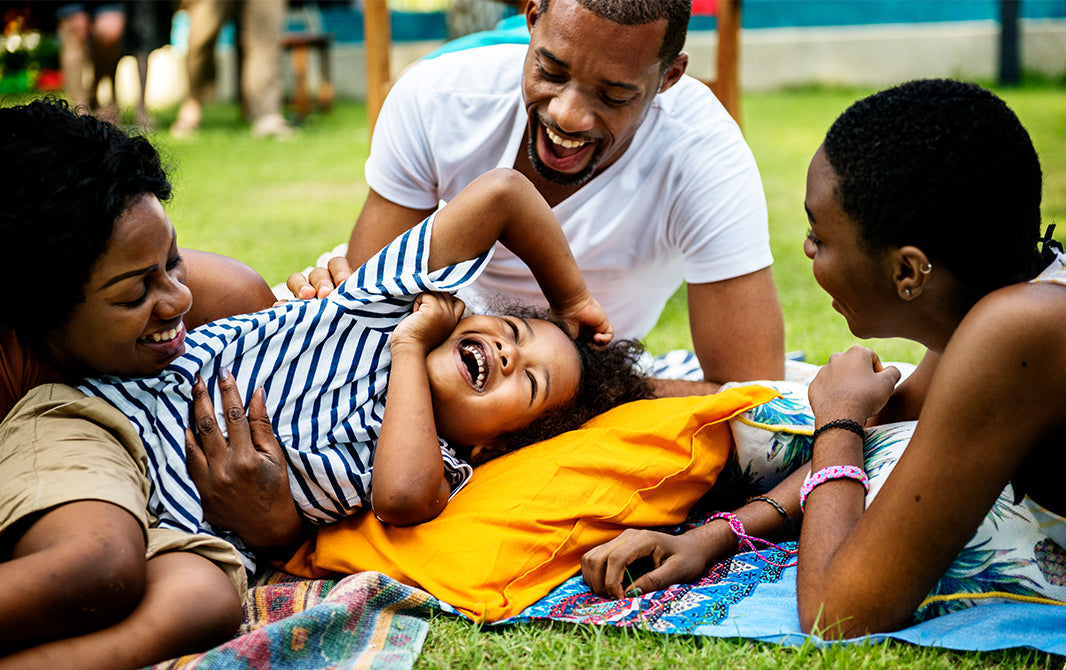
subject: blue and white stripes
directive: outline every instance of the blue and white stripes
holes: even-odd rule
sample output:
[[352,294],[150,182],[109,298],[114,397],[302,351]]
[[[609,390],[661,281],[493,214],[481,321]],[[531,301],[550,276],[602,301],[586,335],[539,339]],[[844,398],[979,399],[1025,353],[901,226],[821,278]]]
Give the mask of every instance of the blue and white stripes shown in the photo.
[[[149,505],[162,526],[188,531],[218,533],[204,523],[199,496],[186,471],[184,434],[191,412],[191,385],[199,373],[211,391],[220,428],[225,426],[217,380],[219,369],[224,366],[231,372],[246,404],[255,389],[264,388],[268,414],[288,460],[291,489],[298,506],[310,520],[320,523],[341,519],[368,502],[374,448],[382,420],[390,361],[389,338],[394,327],[410,312],[414,296],[423,291],[454,292],[475,280],[491,255],[491,250],[474,259],[430,273],[427,269],[432,216],[388,245],[326,299],[292,302],[254,314],[229,318],[199,327],[187,335],[186,352],[155,379],[123,380],[109,377],[87,380],[80,388],[88,394],[103,397],[130,417],[146,445],[153,488]],[[470,477],[471,467],[455,458],[442,440],[441,447],[454,492]]]

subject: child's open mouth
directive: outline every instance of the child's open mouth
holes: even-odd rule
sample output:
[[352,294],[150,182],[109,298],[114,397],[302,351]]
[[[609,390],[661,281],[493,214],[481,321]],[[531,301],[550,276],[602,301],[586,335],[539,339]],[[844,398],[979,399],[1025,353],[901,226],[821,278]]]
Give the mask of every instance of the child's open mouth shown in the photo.
[[460,357],[468,372],[470,381],[475,389],[480,392],[483,389],[486,378],[486,355],[480,343],[472,341],[462,341],[459,346],[459,351]]

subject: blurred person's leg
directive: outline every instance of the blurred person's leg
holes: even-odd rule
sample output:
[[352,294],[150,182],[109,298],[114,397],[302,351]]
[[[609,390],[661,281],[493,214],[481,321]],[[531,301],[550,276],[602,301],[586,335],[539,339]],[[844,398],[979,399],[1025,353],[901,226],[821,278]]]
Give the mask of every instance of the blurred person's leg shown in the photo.
[[88,61],[88,45],[90,22],[89,15],[83,3],[67,3],[57,7],[56,14],[58,24],[57,31],[60,43],[60,61],[64,88],[73,106],[80,111],[86,111],[90,102],[84,80],[85,66]]
[[124,42],[137,61],[140,87],[136,115],[136,122],[139,127],[146,129],[152,128],[154,124],[147,107],[147,96],[148,68],[150,53],[170,43],[174,4],[169,0],[128,0],[126,4],[127,10],[127,22]]
[[241,9],[241,38],[244,55],[242,64],[241,89],[252,123],[252,135],[284,137],[292,134],[292,130],[282,117],[281,46],[281,36],[286,6],[285,0],[244,0]]
[[[92,85],[88,93],[89,104],[94,113],[111,122],[118,122],[117,92],[115,84],[117,65],[122,54],[121,49],[126,23],[126,18],[123,6],[117,3],[109,3],[97,7],[91,19],[89,43],[89,54],[93,69]],[[107,79],[111,88],[110,100],[106,108],[101,108],[98,98],[98,88]]]
[[189,32],[186,62],[189,90],[188,96],[179,110],[177,119],[170,129],[173,134],[180,135],[193,132],[199,127],[202,115],[202,105],[213,89],[216,79],[215,47],[223,24],[232,14],[235,7],[234,0],[185,0],[182,6],[187,10],[189,21]]

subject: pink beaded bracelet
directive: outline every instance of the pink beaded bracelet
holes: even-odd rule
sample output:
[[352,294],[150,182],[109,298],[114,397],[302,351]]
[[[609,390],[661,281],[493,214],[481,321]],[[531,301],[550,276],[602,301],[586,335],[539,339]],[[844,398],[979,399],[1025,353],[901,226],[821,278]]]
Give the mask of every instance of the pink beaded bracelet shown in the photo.
[[762,555],[753,543],[759,542],[769,547],[775,548],[793,557],[798,553],[798,549],[787,549],[763,539],[747,534],[740,520],[735,514],[728,512],[718,512],[708,517],[708,522],[718,519],[725,519],[728,523],[731,530],[738,539],[738,552],[746,547],[769,565],[777,567],[789,567],[796,564],[795,558],[786,563],[776,563]]
[[862,468],[852,465],[837,465],[824,468],[815,473],[810,473],[806,476],[800,491],[800,509],[804,510],[807,497],[818,486],[829,481],[839,479],[851,479],[860,482],[863,486],[865,491],[869,493],[869,480],[865,472]]

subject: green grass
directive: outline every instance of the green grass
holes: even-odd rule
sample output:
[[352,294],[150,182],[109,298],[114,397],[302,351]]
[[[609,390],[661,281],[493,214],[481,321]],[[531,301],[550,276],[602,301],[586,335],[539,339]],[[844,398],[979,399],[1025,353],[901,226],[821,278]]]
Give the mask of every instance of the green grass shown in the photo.
[[974,670],[992,667],[1013,668],[1061,668],[1063,658],[1030,650],[1012,650],[996,652],[956,652],[895,642],[819,648],[809,642],[793,647],[752,641],[669,635],[607,627],[570,625],[556,622],[496,628],[478,626],[452,617],[442,615],[434,617],[420,658],[415,666],[418,670],[491,667],[530,670],[542,668],[596,670],[707,668],[727,668],[731,670],[811,670],[815,669],[914,670]]
[[[309,265],[322,252],[346,240],[367,191],[361,172],[369,145],[364,106],[341,101],[329,114],[313,116],[293,141],[253,140],[238,119],[235,105],[208,106],[202,131],[195,138],[178,141],[161,131],[152,137],[175,168],[176,195],[168,208],[183,245],[230,254],[256,267],[272,284]],[[504,668],[907,668],[1063,668],[1063,658],[1021,650],[991,653],[959,653],[895,643],[822,649],[809,645],[791,648],[746,641],[718,640],[559,624],[492,628],[445,616],[435,616],[417,668],[499,667]],[[802,206],[807,163],[832,120],[850,103],[872,91],[806,89],[744,95],[742,111],[745,133],[759,163],[767,195],[777,282],[786,317],[788,350],[805,350],[808,360],[819,363],[856,342],[813,279],[801,246],[807,225]],[[1066,87],[1044,84],[1000,92],[1030,130],[1045,172],[1044,222],[1066,222]],[[653,352],[690,347],[683,293],[676,295],[646,343]],[[887,360],[917,361],[922,351],[915,345],[892,340],[869,343]],[[161,128],[174,119],[173,109],[158,113]],[[959,234],[965,234],[965,222],[959,221]],[[1066,224],[1057,237],[1066,240]]]

